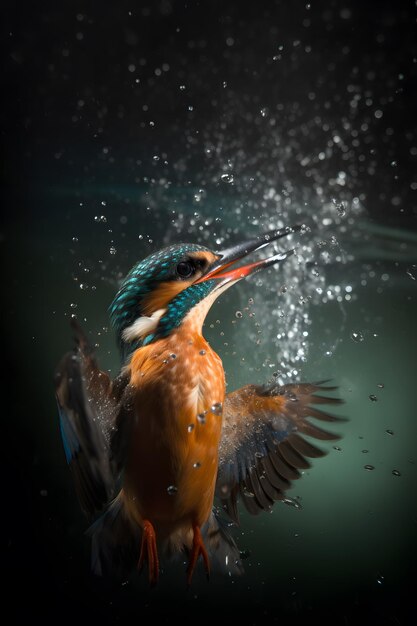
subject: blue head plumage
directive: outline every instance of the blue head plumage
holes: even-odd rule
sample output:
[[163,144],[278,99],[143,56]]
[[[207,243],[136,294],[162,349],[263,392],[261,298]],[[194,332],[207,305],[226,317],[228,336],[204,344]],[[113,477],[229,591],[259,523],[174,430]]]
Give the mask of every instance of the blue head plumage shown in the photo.
[[[193,285],[193,281],[204,272],[207,267],[217,256],[205,247],[195,244],[175,244],[152,254],[134,266],[124,280],[110,307],[111,322],[115,328],[123,357],[127,357],[136,348],[169,334],[174,328],[178,327],[186,314],[213,289],[215,282],[210,280]],[[129,331],[139,319],[146,320],[155,313],[155,307],[163,311],[154,329],[145,336],[126,341]],[[154,298],[159,290],[159,296]]]

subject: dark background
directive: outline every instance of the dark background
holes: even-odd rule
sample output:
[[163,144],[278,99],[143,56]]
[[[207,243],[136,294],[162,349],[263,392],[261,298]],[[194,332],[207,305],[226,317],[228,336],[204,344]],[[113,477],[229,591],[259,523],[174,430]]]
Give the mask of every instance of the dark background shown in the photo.
[[[161,2],[7,2],[2,5],[1,35],[4,47],[1,113],[2,160],[3,348],[7,371],[4,380],[5,424],[3,444],[6,461],[3,513],[9,527],[4,536],[8,558],[5,567],[13,624],[39,616],[46,623],[67,623],[89,618],[106,623],[146,620],[158,614],[172,621],[173,615],[198,621],[240,618],[243,623],[318,621],[325,623],[412,623],[415,568],[387,593],[367,588],[345,597],[329,592],[327,600],[298,607],[290,603],[281,609],[272,586],[250,603],[242,590],[221,601],[205,590],[194,604],[192,593],[128,593],[91,580],[88,570],[88,542],[82,536],[84,521],[73,514],[76,505],[57,440],[56,424],[48,418],[53,409],[52,373],[54,364],[69,343],[56,314],[70,303],[66,273],[73,273],[80,257],[98,266],[104,250],[112,243],[112,236],[93,235],[83,224],[99,214],[137,215],[162,244],[166,234],[166,215],[202,188],[235,209],[245,197],[245,216],[263,209],[251,200],[280,164],[286,165],[282,186],[302,203],[305,186],[339,198],[359,197],[372,225],[410,233],[416,230],[416,8],[414,2],[293,1],[263,2]],[[121,253],[108,272],[108,294],[134,254]],[[228,159],[232,160],[236,184],[219,188],[219,176],[228,172]],[[71,266],[67,251],[80,245]],[[184,221],[188,229],[193,213],[184,209]],[[84,314],[95,306],[91,300],[84,302]],[[230,211],[228,229],[237,226]],[[277,128],[282,142],[274,143]],[[48,493],[40,496],[47,482]]]

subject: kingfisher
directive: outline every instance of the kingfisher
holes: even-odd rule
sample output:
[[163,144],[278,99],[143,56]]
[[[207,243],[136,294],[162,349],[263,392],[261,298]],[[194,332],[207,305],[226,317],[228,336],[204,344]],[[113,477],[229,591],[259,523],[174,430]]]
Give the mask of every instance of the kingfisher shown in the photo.
[[211,306],[223,292],[243,279],[285,260],[293,253],[292,249],[239,266],[244,257],[300,230],[298,225],[267,232],[219,252],[191,243],[170,245],[137,263],[126,276],[109,309],[121,354],[121,372],[113,379],[99,367],[93,347],[76,319],[72,320],[75,348],[61,359],[55,378],[60,427],[66,458],[72,472],[80,505],[91,524],[88,531],[92,539],[92,568],[97,575],[126,576],[136,567],[147,567],[149,582],[154,586],[159,579],[161,558],[177,557],[188,563],[185,577],[189,585],[200,557],[207,575],[216,567],[235,575],[244,572],[240,553],[230,529],[239,523],[238,501],[253,515],[270,510],[274,502],[287,499],[286,492],[310,465],[308,459],[326,454],[302,435],[329,441],[339,437],[313,424],[309,418],[331,422],[340,419],[316,406],[321,404],[336,405],[342,400],[327,395],[328,382],[281,384],[275,382],[249,384],[226,394],[225,375],[221,359],[203,336],[203,323]]

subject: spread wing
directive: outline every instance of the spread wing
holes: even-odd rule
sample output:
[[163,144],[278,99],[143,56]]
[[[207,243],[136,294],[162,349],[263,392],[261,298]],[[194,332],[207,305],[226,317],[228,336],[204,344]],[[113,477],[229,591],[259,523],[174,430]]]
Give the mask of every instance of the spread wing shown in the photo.
[[301,476],[299,470],[310,468],[308,459],[323,456],[325,452],[302,437],[306,435],[321,440],[335,440],[339,437],[308,422],[309,417],[328,422],[339,421],[340,419],[318,409],[315,405],[321,404],[338,405],[344,401],[315,394],[324,391],[332,391],[336,387],[326,387],[321,383],[312,384],[266,385],[248,385],[226,395],[224,409],[224,422],[219,452],[219,464],[216,493],[223,507],[234,521],[238,522],[237,502],[239,498],[252,515],[270,509],[275,501],[286,499],[285,493],[291,486],[291,482]]
[[129,402],[130,388],[128,374],[122,374],[112,381],[108,375],[99,369],[93,350],[77,321],[72,320],[76,346],[74,351],[65,355],[58,366],[55,381],[61,433],[67,461],[72,470],[76,491],[82,508],[89,518],[101,511],[117,493],[117,480],[122,467],[122,460],[130,423]]

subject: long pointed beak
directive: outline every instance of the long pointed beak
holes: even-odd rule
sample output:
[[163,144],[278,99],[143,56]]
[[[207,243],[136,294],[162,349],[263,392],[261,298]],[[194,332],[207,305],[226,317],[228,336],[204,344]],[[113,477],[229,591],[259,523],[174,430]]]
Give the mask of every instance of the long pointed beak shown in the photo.
[[198,283],[213,279],[223,279],[228,282],[241,279],[284,260],[294,253],[293,249],[275,255],[266,259],[261,260],[236,268],[225,271],[232,265],[246,257],[249,253],[254,252],[281,238],[301,230],[301,225],[294,226],[270,231],[250,240],[236,245],[216,253],[219,257],[211,267],[208,272],[195,282]]

